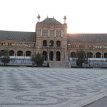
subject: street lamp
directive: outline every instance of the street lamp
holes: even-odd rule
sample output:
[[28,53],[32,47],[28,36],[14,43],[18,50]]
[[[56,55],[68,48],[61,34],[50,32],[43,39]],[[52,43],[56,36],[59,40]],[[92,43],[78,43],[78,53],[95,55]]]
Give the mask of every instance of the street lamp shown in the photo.
[[49,68],[49,63],[50,59],[49,54],[49,49],[50,45],[51,44],[47,45],[47,65]]
[[69,47],[72,45],[69,43],[68,42],[67,46],[68,58],[68,62],[70,59],[69,60],[70,56]]

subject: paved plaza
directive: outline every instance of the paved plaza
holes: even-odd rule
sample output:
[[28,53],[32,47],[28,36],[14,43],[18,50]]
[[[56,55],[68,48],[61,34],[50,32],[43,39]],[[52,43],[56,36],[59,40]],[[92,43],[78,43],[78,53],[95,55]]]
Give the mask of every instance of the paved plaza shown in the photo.
[[92,102],[105,96],[107,96],[107,69],[70,69],[62,68],[64,69],[56,68],[38,68],[20,67],[1,67],[0,70],[0,107],[80,107],[84,105]]

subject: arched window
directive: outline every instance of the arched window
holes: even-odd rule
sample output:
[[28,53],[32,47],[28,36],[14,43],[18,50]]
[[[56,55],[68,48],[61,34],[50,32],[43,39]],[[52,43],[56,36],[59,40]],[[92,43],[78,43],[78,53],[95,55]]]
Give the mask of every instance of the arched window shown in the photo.
[[4,50],[1,50],[0,53],[1,57],[4,53]]
[[71,52],[71,56],[72,58],[76,58],[76,53],[75,52]]
[[9,51],[9,56],[14,56],[14,51],[12,50]]
[[44,60],[47,60],[47,52],[45,51],[43,51],[43,54]]
[[26,51],[26,56],[31,56],[31,51]]
[[50,46],[54,46],[54,41],[52,40],[50,40]]
[[45,40],[43,40],[43,46],[47,46],[47,41]]
[[104,54],[104,58],[107,58],[107,52],[105,53]]
[[22,51],[18,51],[17,54],[17,56],[23,56],[23,52]]
[[93,58],[93,53],[92,52],[88,52],[87,55],[88,58]]
[[61,42],[60,41],[56,41],[56,46],[59,47],[61,46]]
[[96,53],[96,58],[101,58],[101,53],[99,52]]
[[56,61],[60,61],[61,59],[61,54],[58,50],[56,53]]

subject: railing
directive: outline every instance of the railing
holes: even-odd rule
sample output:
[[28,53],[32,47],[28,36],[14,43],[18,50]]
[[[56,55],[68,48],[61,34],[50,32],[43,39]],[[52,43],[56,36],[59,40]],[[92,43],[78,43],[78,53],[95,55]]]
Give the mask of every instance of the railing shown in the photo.
[[[9,61],[8,65],[32,65],[31,57],[25,57],[21,56],[19,57],[11,56],[10,59],[10,63]],[[2,64],[1,60],[0,63],[1,64]]]
[[[83,64],[83,66],[94,67],[107,67],[107,58],[88,58],[88,64]],[[71,66],[76,66],[76,62],[77,58],[70,58],[70,62]]]

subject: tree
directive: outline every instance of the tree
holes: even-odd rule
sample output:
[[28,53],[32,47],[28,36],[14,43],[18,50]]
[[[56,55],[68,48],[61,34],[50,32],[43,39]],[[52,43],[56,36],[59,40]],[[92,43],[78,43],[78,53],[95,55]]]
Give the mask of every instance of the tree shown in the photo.
[[5,50],[1,52],[1,61],[4,65],[8,65],[6,64],[10,62],[9,51],[8,50]]
[[78,67],[82,67],[83,62],[84,63],[87,63],[87,60],[86,53],[82,50],[78,51],[77,52],[77,59],[76,63]]
[[43,56],[39,53],[36,54],[36,53],[32,55],[31,59],[33,63],[33,65],[38,65],[36,66],[41,67],[43,65],[44,61],[44,60]]

